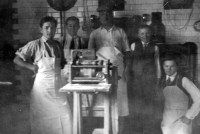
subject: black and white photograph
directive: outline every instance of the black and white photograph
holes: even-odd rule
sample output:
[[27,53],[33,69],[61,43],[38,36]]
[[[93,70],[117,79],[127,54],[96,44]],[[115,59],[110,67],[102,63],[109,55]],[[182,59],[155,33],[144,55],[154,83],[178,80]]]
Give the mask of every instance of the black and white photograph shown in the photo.
[[200,0],[0,0],[0,134],[200,134]]

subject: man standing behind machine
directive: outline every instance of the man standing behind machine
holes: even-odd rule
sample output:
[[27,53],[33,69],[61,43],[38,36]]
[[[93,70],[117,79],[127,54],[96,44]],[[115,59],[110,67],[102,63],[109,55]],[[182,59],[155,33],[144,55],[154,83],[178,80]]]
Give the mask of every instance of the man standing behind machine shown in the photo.
[[78,31],[80,27],[80,26],[79,22],[80,23],[78,18],[74,16],[71,16],[70,18],[69,16],[65,22],[67,33],[67,34],[59,39],[59,41],[63,44],[65,51],[65,55],[67,59],[70,58],[70,55],[68,55],[68,51],[70,51],[72,49],[86,49],[87,47],[87,43],[86,39],[83,38],[77,35]]
[[[79,20],[77,17],[73,16],[70,17],[69,16],[65,22],[67,33],[67,34],[59,39],[57,40],[63,44],[64,50],[64,54],[67,61],[70,61],[72,57],[71,56],[71,50],[76,49],[86,49],[87,47],[87,43],[86,39],[83,38],[77,35],[78,31],[80,27]],[[61,73],[63,78],[62,80],[63,82],[61,83],[65,84],[67,83],[67,79],[64,79],[64,78],[69,76],[67,74],[69,73],[67,67],[67,65],[64,70],[60,71],[63,73]]]
[[156,122],[154,118],[154,100],[156,88],[158,82],[158,78],[160,78],[161,73],[160,69],[159,54],[159,50],[157,46],[151,41],[152,34],[151,27],[147,25],[141,25],[138,30],[138,36],[139,40],[134,43],[131,44],[132,56],[127,60],[127,64],[128,86],[128,96],[129,100],[130,116],[131,118],[130,123],[134,132],[142,133],[146,133],[153,134],[153,132],[155,128],[154,122]]
[[[124,65],[123,60],[124,56],[127,51],[130,51],[130,49],[128,41],[127,36],[122,28],[116,27],[114,24],[114,20],[112,10],[112,8],[108,6],[104,5],[100,6],[97,10],[99,13],[99,15],[101,26],[97,29],[92,32],[90,36],[89,43],[89,49],[95,49],[97,55],[99,59],[103,59],[104,60],[109,59],[113,65],[117,67],[118,69],[118,81],[117,96],[118,114],[120,117],[125,116],[127,116],[129,113],[128,107],[127,90],[126,82],[124,78]],[[123,133],[122,127],[124,123],[122,122],[123,118],[119,118],[119,131]]]
[[[192,81],[191,81],[186,77],[181,76],[179,72],[177,72],[177,63],[175,58],[173,57],[166,57],[163,61],[163,66],[166,76],[161,82],[161,89],[164,94],[165,102],[164,109],[163,118],[161,126],[163,133],[164,134],[191,134],[192,132],[192,121],[198,114],[200,110],[200,92],[198,88],[194,85]],[[188,105],[190,104],[191,99],[192,101],[192,105]]]

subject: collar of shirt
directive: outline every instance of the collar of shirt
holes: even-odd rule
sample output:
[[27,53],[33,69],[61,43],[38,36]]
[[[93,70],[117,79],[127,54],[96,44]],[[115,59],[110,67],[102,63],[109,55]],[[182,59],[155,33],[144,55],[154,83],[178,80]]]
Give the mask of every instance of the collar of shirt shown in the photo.
[[76,40],[80,37],[77,35],[73,37],[71,35],[67,34],[67,41],[68,39],[70,43],[73,38]]
[[66,34],[70,37],[73,38],[78,38],[79,36],[78,35],[72,36],[70,34]]
[[177,74],[177,72],[175,73],[171,76],[166,75],[166,81],[169,77],[172,83],[173,80],[174,81],[175,78]]
[[[110,31],[114,30],[115,26],[114,24],[108,31],[110,32]],[[100,26],[101,30],[105,29],[105,28],[101,26],[101,28]]]
[[43,42],[46,42],[48,39],[46,37],[42,36],[42,38],[41,38]]
[[[76,40],[80,37],[77,35],[73,37],[71,35],[67,34],[66,37],[67,42],[66,42],[64,46],[66,47],[64,48],[69,48],[72,40],[74,38]],[[67,43],[67,44],[66,45],[66,43]]]
[[[46,41],[51,39],[48,39],[46,37],[42,36],[42,38],[41,38],[43,42],[48,42]],[[53,39],[51,40],[53,41],[55,40]]]
[[143,44],[147,44],[148,46],[149,42],[147,43],[146,43],[142,41],[141,41],[144,48],[146,46]]

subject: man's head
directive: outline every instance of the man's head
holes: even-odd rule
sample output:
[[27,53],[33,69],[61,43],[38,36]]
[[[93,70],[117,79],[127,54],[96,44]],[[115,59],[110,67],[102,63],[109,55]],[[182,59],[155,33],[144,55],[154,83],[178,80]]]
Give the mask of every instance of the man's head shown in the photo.
[[166,75],[171,76],[177,72],[177,63],[175,58],[171,57],[166,57],[165,59],[164,57],[163,64],[163,68]]
[[151,27],[147,25],[141,25],[138,30],[138,36],[142,42],[143,41],[145,43],[149,43],[151,39],[152,33]]
[[55,34],[57,25],[57,20],[53,17],[47,16],[43,18],[42,18],[40,22],[40,27],[41,29],[40,30],[43,36],[48,39],[53,39],[53,38]]
[[97,10],[99,13],[99,18],[102,26],[108,26],[113,25],[113,20],[114,22],[113,18],[113,14],[112,11],[113,11],[112,7],[105,5],[103,5],[99,7],[98,6]]
[[73,16],[70,17],[69,16],[65,22],[66,28],[68,32],[72,37],[77,35],[77,33],[80,27],[79,23],[79,19],[77,17]]

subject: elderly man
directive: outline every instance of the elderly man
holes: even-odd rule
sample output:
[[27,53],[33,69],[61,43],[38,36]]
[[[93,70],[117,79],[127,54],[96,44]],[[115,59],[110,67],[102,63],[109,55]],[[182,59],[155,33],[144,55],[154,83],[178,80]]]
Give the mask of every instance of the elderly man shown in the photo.
[[[123,60],[125,55],[127,51],[130,51],[129,43],[126,35],[123,29],[115,26],[113,17],[112,8],[108,6],[104,5],[100,7],[96,10],[99,12],[99,15],[101,26],[97,29],[92,32],[90,36],[89,45],[89,49],[95,49],[97,55],[99,59],[109,59],[113,65],[117,67],[118,69],[119,80],[118,81],[117,96],[118,114],[120,117],[125,116],[127,116],[129,113],[128,107],[127,90],[126,82],[124,78],[124,62]],[[119,124],[120,129],[123,124],[120,123],[123,118],[119,118]]]
[[186,77],[182,76],[178,71],[177,73],[177,63],[174,57],[166,57],[163,61],[163,68],[166,75],[162,81],[161,82],[162,92],[163,90],[165,100],[163,118],[161,126],[163,133],[164,134],[191,134],[192,132],[192,121],[198,114],[200,110],[200,92],[198,88],[194,85],[192,81],[191,81]]

